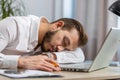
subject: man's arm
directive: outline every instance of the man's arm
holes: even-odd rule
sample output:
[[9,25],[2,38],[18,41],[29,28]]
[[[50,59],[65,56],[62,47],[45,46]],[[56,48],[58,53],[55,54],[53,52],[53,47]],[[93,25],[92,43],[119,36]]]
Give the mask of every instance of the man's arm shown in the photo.
[[[59,71],[60,69],[59,67],[55,67],[51,62],[54,62],[55,64],[55,61],[51,59],[50,59],[46,56],[41,55],[37,56],[26,56],[28,57],[13,55],[9,55],[9,54],[8,52],[6,56],[4,53],[5,49],[9,46],[11,46],[12,47],[12,42],[14,42],[14,41],[17,37],[15,36],[19,36],[17,34],[17,29],[16,25],[17,26],[15,21],[13,21],[15,20],[11,18],[7,18],[1,21],[0,22],[0,53],[1,51],[0,56],[0,68],[17,68],[17,67],[29,69],[36,69],[50,71]],[[14,45],[13,47],[14,48]]]
[[74,63],[83,62],[85,58],[84,55],[84,54],[81,48],[77,48],[73,51],[69,51],[55,52],[53,53],[52,56],[53,59],[57,59],[55,60],[59,63]]
[[[0,53],[0,68],[16,68],[17,67],[17,63],[18,59],[19,56],[15,55],[5,55],[2,53]],[[7,46],[8,42],[8,40],[4,37],[6,36],[2,37],[1,33],[0,35],[0,52]]]
[[[12,36],[12,34],[11,36],[12,32],[10,35],[10,30],[13,30],[14,30],[14,27],[16,25],[14,21],[9,18],[7,18],[1,21],[0,22],[0,68],[16,68],[17,67],[17,63],[19,56],[15,55],[3,55],[5,54],[1,52],[8,46],[8,45]],[[8,26],[12,27],[13,28],[9,29],[9,27]],[[16,32],[13,31],[14,34]]]

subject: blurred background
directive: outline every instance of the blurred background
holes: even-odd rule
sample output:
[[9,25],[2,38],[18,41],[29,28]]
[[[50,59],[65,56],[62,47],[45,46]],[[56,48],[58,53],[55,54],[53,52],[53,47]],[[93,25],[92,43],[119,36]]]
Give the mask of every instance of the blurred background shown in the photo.
[[[0,5],[1,11],[0,16],[2,16],[1,19],[2,19],[8,16],[25,15],[35,15],[40,17],[41,16],[45,16],[50,22],[59,18],[65,17],[69,18],[73,18],[81,22],[81,23],[84,27],[84,28],[88,35],[89,40],[87,44],[88,45],[83,46],[82,48],[85,54],[87,60],[92,59],[94,59],[97,54],[97,52],[101,45],[104,40],[105,37],[111,27],[116,27],[120,28],[120,18],[116,15],[109,11],[108,9],[111,4],[117,0],[22,0],[0,0],[1,7]],[[119,48],[113,60],[119,60],[120,62],[120,48]],[[9,8],[4,10],[5,9],[3,9],[6,5],[7,4],[3,4],[2,1],[10,3],[10,4],[6,6],[10,7]],[[7,14],[5,14],[9,12],[10,13],[9,15]],[[8,9],[11,8],[10,11],[8,11]],[[6,13],[2,13],[6,11],[5,10],[7,10]],[[107,54],[109,53],[104,53]],[[11,10],[11,13],[10,12]]]

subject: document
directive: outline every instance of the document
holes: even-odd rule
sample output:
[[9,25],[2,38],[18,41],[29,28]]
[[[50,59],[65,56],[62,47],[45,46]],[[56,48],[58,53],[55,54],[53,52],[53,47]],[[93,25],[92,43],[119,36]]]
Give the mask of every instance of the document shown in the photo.
[[22,71],[10,70],[0,69],[0,74],[11,78],[28,78],[32,77],[30,78],[39,77],[61,77],[63,76],[59,74],[55,74],[51,72],[42,71],[38,70],[26,70]]

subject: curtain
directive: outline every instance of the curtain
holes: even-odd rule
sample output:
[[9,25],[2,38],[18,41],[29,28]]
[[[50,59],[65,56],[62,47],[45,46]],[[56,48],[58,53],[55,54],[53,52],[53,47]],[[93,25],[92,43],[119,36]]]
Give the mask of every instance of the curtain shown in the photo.
[[[71,17],[78,20],[79,21],[80,21],[88,35],[88,41],[87,45],[86,45],[83,47],[82,48],[85,54],[86,59],[89,60],[94,59],[97,54],[98,51],[104,40],[106,35],[111,27],[116,27],[117,25],[117,16],[108,10],[109,6],[114,2],[117,0],[72,0],[72,12],[71,10],[72,15]],[[66,17],[62,15],[64,14],[62,13],[64,13],[62,9],[63,9],[65,5],[62,5],[64,1],[62,0],[55,0],[55,3],[61,3],[61,4],[54,6],[56,7],[55,10],[55,14],[56,14],[54,18],[57,19],[55,18]],[[120,59],[118,56],[117,58],[118,54],[116,54],[114,58],[116,60],[118,58]],[[68,7],[69,9],[69,6]]]
[[117,19],[117,17],[112,13],[108,10],[108,7],[116,0],[76,0],[75,4],[74,8],[75,6],[75,14],[73,16],[82,23],[85,28],[86,31],[88,35],[88,44],[83,48],[86,56],[86,59],[94,59],[97,54],[98,51],[101,46],[103,41],[104,41],[106,35],[111,27],[116,27]]

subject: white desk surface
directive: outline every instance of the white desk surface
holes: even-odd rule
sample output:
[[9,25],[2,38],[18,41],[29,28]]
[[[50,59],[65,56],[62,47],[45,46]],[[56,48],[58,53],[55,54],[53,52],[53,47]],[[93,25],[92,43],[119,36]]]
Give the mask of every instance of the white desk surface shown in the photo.
[[70,72],[66,71],[56,72],[53,73],[58,73],[64,76],[62,77],[55,77],[41,78],[29,78],[15,79],[10,78],[0,75],[0,80],[99,80],[97,79],[101,80],[106,79],[111,79],[120,78],[120,67],[109,67],[107,68],[106,68],[92,72],[88,73],[84,72]]

